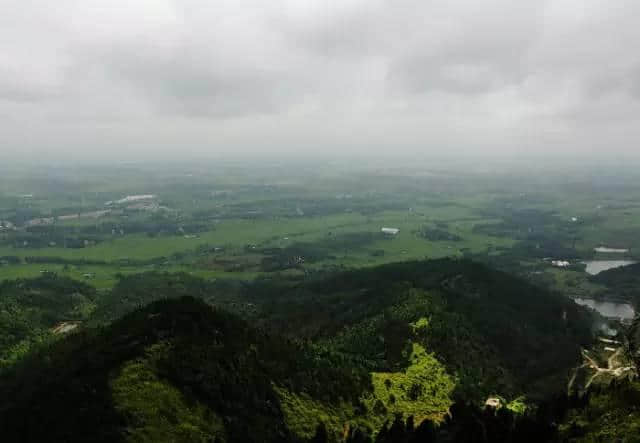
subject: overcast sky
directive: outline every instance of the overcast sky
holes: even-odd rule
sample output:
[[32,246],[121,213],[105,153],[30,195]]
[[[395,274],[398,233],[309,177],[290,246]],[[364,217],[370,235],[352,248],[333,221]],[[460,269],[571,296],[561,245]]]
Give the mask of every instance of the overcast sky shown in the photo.
[[503,154],[507,155],[595,153],[626,155],[640,152],[640,0],[330,0],[326,1],[236,0],[0,0],[0,154],[28,156],[60,155],[133,157],[155,153],[182,155],[270,153],[361,154]]

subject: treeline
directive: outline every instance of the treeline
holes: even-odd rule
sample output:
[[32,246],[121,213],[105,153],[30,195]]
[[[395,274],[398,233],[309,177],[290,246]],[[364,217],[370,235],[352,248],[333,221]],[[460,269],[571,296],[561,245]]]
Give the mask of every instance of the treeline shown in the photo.
[[161,216],[156,217],[151,217],[147,220],[120,222],[106,222],[94,225],[84,226],[78,231],[84,234],[109,235],[140,234],[146,234],[150,236],[167,235],[185,235],[201,233],[213,229],[211,225],[203,222],[184,220],[174,220]]
[[474,232],[485,235],[500,237],[507,237],[516,239],[516,243],[509,253],[510,260],[514,257],[537,258],[551,257],[567,259],[579,258],[580,254],[574,248],[579,235],[578,226],[587,220],[572,221],[561,217],[553,211],[547,211],[535,209],[514,208],[510,206],[502,207],[498,206],[480,211],[484,216],[502,219],[500,223],[479,224],[473,227]]
[[249,203],[232,203],[223,205],[219,207],[194,212],[193,217],[197,219],[260,219],[298,217],[317,217],[350,212],[359,213],[363,215],[371,215],[386,211],[408,209],[409,202],[399,201],[397,197],[387,196],[380,196],[374,203],[370,198],[354,197],[347,195],[342,195],[334,198],[320,198],[316,199],[304,198],[292,198],[257,201]]
[[94,265],[98,266],[112,264],[131,267],[136,266],[141,267],[151,265],[163,265],[173,261],[182,261],[192,253],[188,252],[177,252],[168,256],[160,256],[147,259],[140,259],[122,258],[109,262],[100,260],[81,258],[68,258],[56,256],[27,256],[23,257],[15,256],[0,256],[0,264],[19,264],[23,263],[32,264],[58,264],[74,266]]
[[74,265],[78,266],[87,265],[103,265],[107,264],[107,262],[99,260],[83,259],[85,258],[80,259],[66,258],[54,256],[24,256],[24,262],[28,264],[55,264]]
[[437,227],[423,226],[417,231],[417,235],[430,241],[450,241],[457,242],[462,241],[462,237],[456,234],[450,232],[445,228],[441,227]]
[[16,231],[15,234],[8,236],[4,243],[12,246],[18,249],[38,249],[50,247],[55,247],[75,249],[83,248],[100,243],[103,239],[100,237],[92,235],[74,235],[56,231],[52,232],[34,234],[33,232]]
[[152,215],[148,219],[142,220],[111,221],[101,222],[97,220],[95,224],[76,226],[56,223],[44,225],[30,226],[22,230],[12,231],[5,236],[1,243],[18,248],[36,249],[50,247],[72,248],[76,249],[94,245],[117,236],[132,234],[146,234],[152,237],[164,235],[170,236],[181,235],[193,235],[214,229],[209,223],[193,220],[178,220],[160,215]]
[[261,270],[268,272],[278,271],[301,266],[304,263],[312,263],[324,260],[337,258],[335,254],[345,254],[363,249],[375,241],[382,238],[381,233],[367,232],[361,232],[341,234],[334,234],[330,232],[325,238],[312,242],[295,242],[288,246],[282,247],[262,248],[256,251],[248,247],[247,252],[259,252],[265,256],[261,261]]

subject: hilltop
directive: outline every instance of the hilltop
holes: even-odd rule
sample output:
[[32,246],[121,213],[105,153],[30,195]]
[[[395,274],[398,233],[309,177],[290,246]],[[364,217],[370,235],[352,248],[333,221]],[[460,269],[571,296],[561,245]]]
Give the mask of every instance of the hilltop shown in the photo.
[[127,315],[106,328],[84,330],[33,354],[2,375],[0,382],[1,403],[0,410],[2,436],[9,441],[194,441],[226,441],[229,435],[232,441],[286,441],[292,439],[280,404],[278,392],[304,392],[310,396],[335,394],[349,400],[360,390],[367,389],[367,379],[363,373],[345,371],[312,358],[298,345],[251,328],[235,316],[213,308],[198,299],[186,298],[158,301]]

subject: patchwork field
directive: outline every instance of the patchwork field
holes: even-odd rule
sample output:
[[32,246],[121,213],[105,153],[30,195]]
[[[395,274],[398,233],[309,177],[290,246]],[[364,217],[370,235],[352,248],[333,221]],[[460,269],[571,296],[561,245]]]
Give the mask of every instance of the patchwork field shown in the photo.
[[[38,171],[25,170],[24,175],[4,177],[0,205],[0,279],[24,278],[52,272],[80,279],[100,289],[111,288],[121,275],[147,271],[188,272],[201,277],[250,279],[276,272],[292,275],[343,267],[361,267],[422,258],[469,257],[524,275],[553,288],[576,296],[595,295],[603,288],[590,281],[579,262],[595,258],[610,258],[611,254],[595,254],[594,247],[603,246],[630,250],[613,258],[633,259],[640,242],[640,205],[636,204],[640,191],[629,182],[621,193],[619,185],[594,189],[592,184],[576,181],[568,184],[551,176],[543,185],[539,179],[474,174],[470,175],[361,169],[304,168],[292,169],[253,166],[241,169],[226,165],[206,170],[183,166],[170,169],[134,166],[120,170],[106,168],[38,176]],[[571,270],[554,268],[549,260],[570,260]],[[397,235],[383,235],[382,227],[399,229]]]

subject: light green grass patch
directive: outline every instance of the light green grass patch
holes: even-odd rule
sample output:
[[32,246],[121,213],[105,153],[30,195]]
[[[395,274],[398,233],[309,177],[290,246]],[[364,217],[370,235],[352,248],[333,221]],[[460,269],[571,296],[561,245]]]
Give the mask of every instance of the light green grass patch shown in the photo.
[[431,354],[420,345],[414,342],[409,366],[405,371],[390,373],[375,372],[371,374],[373,391],[362,395],[361,402],[366,406],[366,415],[359,415],[352,405],[344,402],[329,405],[316,400],[305,394],[292,393],[283,388],[275,386],[288,427],[298,438],[307,439],[313,437],[316,428],[321,421],[330,433],[338,438],[343,435],[345,429],[355,426],[364,426],[374,431],[379,430],[385,422],[393,420],[396,414],[401,413],[404,417],[413,416],[417,426],[424,420],[440,422],[448,412],[452,403],[451,396],[456,383],[446,372],[445,367]]
[[404,372],[386,373],[372,373],[373,395],[365,399],[365,403],[372,410],[386,410],[386,418],[391,419],[397,414],[414,417],[415,424],[419,425],[423,420],[441,421],[451,405],[451,395],[455,386],[455,381],[447,374],[443,365],[436,359],[434,355],[429,353],[419,344],[413,343],[410,359],[411,364]]
[[518,397],[507,404],[506,407],[508,409],[517,415],[524,415],[528,408],[525,397]]

